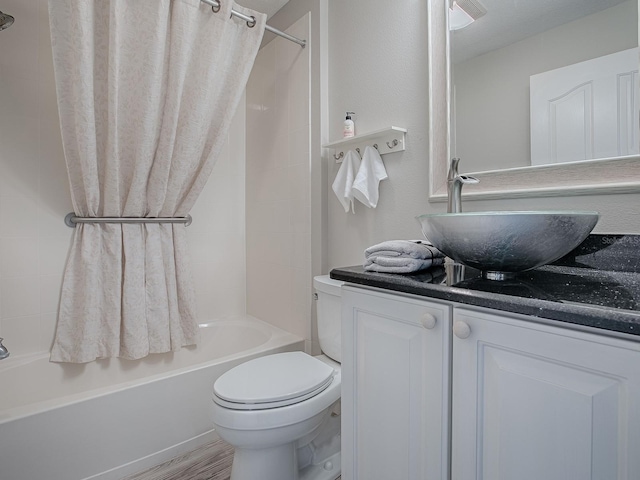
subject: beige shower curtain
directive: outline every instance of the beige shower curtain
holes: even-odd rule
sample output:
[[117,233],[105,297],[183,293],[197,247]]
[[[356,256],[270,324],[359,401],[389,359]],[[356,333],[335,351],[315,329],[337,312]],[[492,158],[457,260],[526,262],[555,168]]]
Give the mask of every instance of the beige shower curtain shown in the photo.
[[[208,179],[245,86],[264,31],[265,16],[223,0],[217,14],[199,0],[49,0],[49,8],[60,121],[75,214],[84,217],[182,217],[187,215]],[[51,362],[86,362],[105,357],[141,358],[151,353],[174,351],[196,343],[198,330],[184,225],[158,224],[77,224],[64,274],[55,341],[51,353]],[[257,19],[253,28],[230,14],[232,8]]]

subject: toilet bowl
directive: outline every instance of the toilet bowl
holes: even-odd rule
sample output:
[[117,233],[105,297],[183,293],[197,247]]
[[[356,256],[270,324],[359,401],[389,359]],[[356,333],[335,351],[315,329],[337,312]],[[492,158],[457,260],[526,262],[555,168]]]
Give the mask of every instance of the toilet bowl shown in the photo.
[[251,360],[230,370],[218,378],[214,385],[212,419],[218,435],[235,448],[231,480],[333,480],[340,475],[340,420],[336,413],[341,388],[340,347],[340,283],[324,276],[314,278],[314,286],[318,295],[318,329],[321,348],[325,354],[314,357],[302,352],[291,352],[269,355]]

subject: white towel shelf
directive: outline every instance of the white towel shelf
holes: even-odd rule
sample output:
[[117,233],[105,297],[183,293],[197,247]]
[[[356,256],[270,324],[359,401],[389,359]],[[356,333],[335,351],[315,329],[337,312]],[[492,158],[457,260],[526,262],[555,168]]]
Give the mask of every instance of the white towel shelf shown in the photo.
[[380,155],[397,152],[405,150],[405,136],[408,131],[404,128],[392,126],[380,130],[347,138],[332,142],[323,145],[324,148],[334,149],[333,156],[337,163],[341,163],[348,150],[356,150],[362,155],[366,146],[372,146],[378,149]]

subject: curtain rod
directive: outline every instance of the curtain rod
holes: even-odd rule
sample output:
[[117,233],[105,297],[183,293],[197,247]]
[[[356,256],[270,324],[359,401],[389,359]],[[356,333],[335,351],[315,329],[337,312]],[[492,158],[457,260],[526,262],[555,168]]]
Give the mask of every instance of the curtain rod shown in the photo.
[[74,212],[71,212],[66,215],[64,221],[66,225],[74,229],[77,223],[120,224],[157,224],[161,223],[180,224],[184,224],[188,227],[192,222],[191,214],[184,217],[80,217],[76,216]]
[[[272,27],[266,24],[264,29],[288,40],[298,44],[303,48],[307,47],[306,46],[306,40],[300,39]],[[251,16],[248,16],[242,13],[232,9],[231,12],[232,16],[235,16],[241,19],[246,21],[249,26],[253,26],[255,23],[255,18]],[[206,4],[214,8],[220,9],[220,1],[216,0],[201,0],[201,2]]]

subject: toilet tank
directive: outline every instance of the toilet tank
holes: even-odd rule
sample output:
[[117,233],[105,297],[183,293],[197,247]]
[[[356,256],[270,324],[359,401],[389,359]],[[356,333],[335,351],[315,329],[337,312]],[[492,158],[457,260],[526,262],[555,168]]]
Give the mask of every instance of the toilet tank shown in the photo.
[[317,294],[317,300],[316,304],[318,336],[321,349],[323,353],[337,362],[341,362],[341,287],[343,282],[331,279],[328,275],[314,277],[314,288]]

